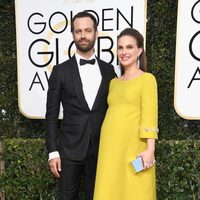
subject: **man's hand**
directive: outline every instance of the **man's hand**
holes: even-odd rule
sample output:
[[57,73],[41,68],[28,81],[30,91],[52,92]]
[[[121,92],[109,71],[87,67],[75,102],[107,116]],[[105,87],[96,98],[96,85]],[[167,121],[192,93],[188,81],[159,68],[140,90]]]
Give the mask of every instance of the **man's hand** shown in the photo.
[[54,158],[50,160],[49,161],[49,165],[52,172],[58,179],[60,176],[59,172],[61,171],[61,159],[59,158]]

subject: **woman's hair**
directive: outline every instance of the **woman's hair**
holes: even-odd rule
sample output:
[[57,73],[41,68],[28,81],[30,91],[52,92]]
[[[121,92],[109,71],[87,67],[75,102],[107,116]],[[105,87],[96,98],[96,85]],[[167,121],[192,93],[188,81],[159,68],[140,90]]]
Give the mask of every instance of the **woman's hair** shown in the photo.
[[[127,28],[125,29],[119,34],[118,39],[118,40],[123,36],[129,36],[133,37],[136,41],[136,43],[138,47],[138,48],[142,48],[142,51],[138,59],[139,59],[139,67],[142,71],[146,72],[147,70],[147,62],[146,55],[144,49],[144,39],[141,33],[135,29],[131,28]],[[123,74],[123,69],[122,72]]]

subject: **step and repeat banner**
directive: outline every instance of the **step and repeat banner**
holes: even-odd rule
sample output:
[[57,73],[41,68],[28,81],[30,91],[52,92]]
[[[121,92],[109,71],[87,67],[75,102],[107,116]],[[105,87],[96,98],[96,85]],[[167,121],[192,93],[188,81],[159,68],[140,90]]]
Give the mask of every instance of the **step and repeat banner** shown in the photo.
[[175,85],[174,104],[176,112],[182,117],[186,119],[200,119],[200,58],[200,1],[194,0],[179,0],[178,5],[177,31],[176,53],[175,76]]
[[[117,35],[125,28],[130,27],[136,28],[138,30],[146,37],[146,22],[147,0],[128,0],[124,1],[108,0],[27,0],[15,0],[16,16],[17,48],[18,85],[18,96],[19,108],[22,114],[29,118],[42,119],[45,117],[46,107],[46,96],[48,88],[48,79],[54,65],[58,64],[66,60],[75,53],[75,47],[72,39],[71,30],[71,20],[76,13],[85,10],[95,16],[98,22],[99,39],[96,42],[95,49],[96,55],[107,62],[111,63],[115,66],[115,70],[119,75],[119,66],[117,65],[116,52]],[[60,113],[60,118],[62,118],[62,110]]]

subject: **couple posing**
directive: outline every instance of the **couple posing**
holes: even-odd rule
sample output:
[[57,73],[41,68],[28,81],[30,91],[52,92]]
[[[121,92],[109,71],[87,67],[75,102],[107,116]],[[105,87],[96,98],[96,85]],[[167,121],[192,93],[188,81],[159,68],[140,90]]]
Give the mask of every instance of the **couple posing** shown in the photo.
[[[157,86],[156,81],[153,75],[146,72],[146,59],[143,44],[143,37],[137,30],[130,28],[123,30],[118,37],[117,46],[118,59],[122,67],[123,72],[121,77],[117,78],[115,74],[113,66],[97,58],[94,53],[94,45],[98,35],[96,18],[87,12],[80,12],[72,19],[72,33],[76,48],[76,54],[71,58],[65,62],[54,67],[49,80],[49,88],[47,96],[46,127],[47,132],[46,137],[46,143],[49,154],[49,166],[54,175],[58,178],[59,200],[78,200],[81,176],[83,175],[84,179],[85,195],[85,200],[156,200],[156,182],[154,161],[155,141],[157,137]],[[130,164],[139,154],[143,159],[144,171],[136,173]],[[62,103],[63,109],[63,119],[60,129],[59,126],[58,118],[60,107],[60,103]]]

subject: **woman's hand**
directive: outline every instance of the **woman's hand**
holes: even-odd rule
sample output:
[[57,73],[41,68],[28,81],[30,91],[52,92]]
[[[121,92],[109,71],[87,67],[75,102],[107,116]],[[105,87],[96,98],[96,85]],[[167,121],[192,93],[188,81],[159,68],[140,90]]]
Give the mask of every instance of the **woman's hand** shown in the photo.
[[146,150],[139,155],[140,156],[142,156],[143,160],[144,164],[143,162],[144,166],[144,169],[148,169],[152,167],[155,163],[155,158],[154,151],[148,150],[149,149]]

